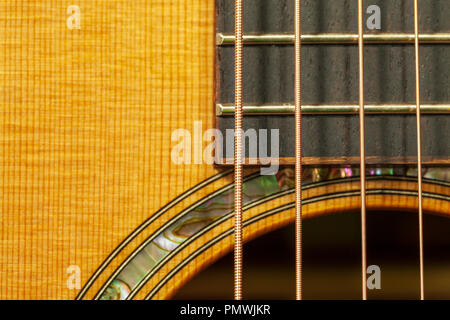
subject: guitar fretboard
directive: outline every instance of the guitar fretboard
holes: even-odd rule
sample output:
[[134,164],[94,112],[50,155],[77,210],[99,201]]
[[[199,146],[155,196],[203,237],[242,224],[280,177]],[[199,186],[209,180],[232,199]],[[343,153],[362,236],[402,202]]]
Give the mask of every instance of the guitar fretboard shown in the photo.
[[[303,116],[303,154],[307,163],[327,163],[332,160],[344,163],[358,161],[359,149],[359,136],[357,110],[353,107],[358,104],[358,51],[354,41],[337,41],[333,43],[314,42],[314,37],[333,35],[347,36],[357,34],[356,1],[302,1],[302,34],[310,38],[302,48],[302,103],[315,111]],[[399,44],[393,36],[408,38],[414,31],[412,2],[384,1],[373,1],[369,5],[377,5],[381,12],[381,28],[372,30],[366,27],[365,32],[368,37],[381,37],[386,39],[375,43],[368,41],[365,47],[365,99],[367,105],[377,112],[368,112],[366,119],[366,153],[376,163],[414,163],[416,153],[415,120],[415,109],[407,106],[415,106],[414,57],[413,42],[406,40]],[[282,163],[293,163],[294,151],[294,119],[292,106],[294,99],[294,48],[289,38],[293,34],[294,18],[293,1],[244,1],[244,33],[255,37],[274,34],[282,35],[289,40],[275,44],[251,44],[247,42],[244,48],[244,110],[252,109],[244,119],[244,129],[268,129],[269,142],[271,129],[279,129],[281,135],[279,154]],[[422,36],[440,35],[436,40],[421,43],[421,82],[423,111],[422,124],[422,150],[424,163],[444,163],[450,154],[449,117],[443,115],[450,113],[450,49],[448,36],[450,32],[450,8],[445,1],[420,1],[420,28]],[[234,45],[217,43],[217,126],[224,134],[223,153],[223,163],[233,163],[227,155],[226,145],[233,145],[225,133],[234,126],[233,113],[234,91]],[[217,35],[232,35],[234,31],[234,2],[219,0],[217,4]],[[247,145],[246,157],[252,158]],[[365,22],[371,15],[366,13]],[[328,111],[331,106],[335,112]],[[227,113],[222,112],[224,105]]]

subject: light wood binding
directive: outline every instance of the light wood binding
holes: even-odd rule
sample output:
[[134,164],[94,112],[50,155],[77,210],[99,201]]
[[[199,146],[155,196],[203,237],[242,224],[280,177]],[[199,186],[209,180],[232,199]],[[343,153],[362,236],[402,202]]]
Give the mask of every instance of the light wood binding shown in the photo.
[[[154,213],[178,195],[222,170],[207,164],[175,165],[171,160],[171,131],[181,128],[192,131],[195,121],[202,121],[204,130],[214,127],[214,0],[80,0],[76,3],[81,9],[81,30],[69,30],[66,25],[68,7],[75,3],[65,0],[5,0],[0,5],[0,64],[0,142],[0,203],[0,299],[74,299],[80,291],[67,289],[67,267],[77,265],[81,270],[82,287],[120,243]],[[119,265],[152,231],[164,224],[171,215],[231,181],[228,175],[178,204],[166,216],[159,218],[112,261],[90,288],[85,298],[92,298],[106,279]],[[154,298],[169,298],[180,285],[208,264],[229,250],[231,243],[228,238],[190,264],[160,291]],[[397,209],[414,208],[415,199],[374,196],[368,207]],[[266,220],[246,230],[247,240],[289,222],[292,216],[292,211],[282,220]],[[344,199],[326,205],[331,212],[356,208],[358,201],[356,197],[350,201]],[[425,208],[433,212],[448,212],[448,204],[437,204],[424,202]],[[271,209],[287,197],[266,204],[257,210]],[[135,298],[144,298],[152,286],[150,282]],[[309,215],[320,214],[324,208],[309,209]],[[169,264],[161,270],[161,275],[174,266]]]

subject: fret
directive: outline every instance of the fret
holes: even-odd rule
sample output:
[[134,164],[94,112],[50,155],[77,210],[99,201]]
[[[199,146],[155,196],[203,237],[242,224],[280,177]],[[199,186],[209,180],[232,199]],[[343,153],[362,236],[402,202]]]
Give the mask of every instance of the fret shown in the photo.
[[[305,166],[341,166],[358,165],[360,161],[359,156],[320,157],[310,157],[302,157],[302,164]],[[415,165],[417,162],[417,156],[397,156],[393,157],[383,156],[366,156],[366,165],[394,165],[398,166],[407,165]],[[252,158],[246,157],[244,160],[244,164],[248,166],[259,166],[267,164],[268,162],[275,163],[281,166],[291,166],[295,164],[295,157],[262,158]],[[422,164],[429,166],[446,166],[450,165],[450,159],[447,157],[426,156],[422,158]],[[225,166],[234,166],[234,158],[222,158],[219,164]]]
[[[331,44],[354,45],[358,44],[358,34],[350,33],[322,33],[318,34],[301,34],[302,45],[327,45]],[[244,34],[243,39],[245,45],[294,45],[295,34],[281,33],[267,34]],[[375,33],[371,34],[364,34],[363,38],[366,44],[414,44],[415,39],[415,35],[410,33]],[[421,44],[450,44],[450,33],[443,33],[424,33],[419,35],[419,40]],[[235,40],[234,35],[220,32],[216,36],[216,45],[221,46],[225,46],[234,45]]]
[[[350,115],[359,113],[359,105],[354,104],[328,105],[323,104],[321,105],[302,105],[302,114],[307,115]],[[416,105],[410,104],[365,104],[364,109],[366,114],[383,115],[406,114],[416,114]],[[295,106],[292,104],[278,105],[244,105],[243,110],[244,114],[249,115],[294,115],[295,111]],[[422,114],[450,114],[450,104],[421,104],[420,109]],[[233,104],[221,104],[219,102],[216,106],[216,116],[232,116],[234,113],[234,108]]]

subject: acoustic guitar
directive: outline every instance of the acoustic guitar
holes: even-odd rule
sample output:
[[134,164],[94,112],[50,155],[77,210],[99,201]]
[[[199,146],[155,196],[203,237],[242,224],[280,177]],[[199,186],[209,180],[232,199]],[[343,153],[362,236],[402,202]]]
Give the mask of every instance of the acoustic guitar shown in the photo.
[[[322,239],[322,250],[327,250],[326,240],[334,226],[344,233],[356,232],[359,241],[352,252],[360,266],[351,272],[358,285],[357,298],[370,299],[373,290],[379,290],[384,268],[372,259],[367,233],[372,231],[367,217],[381,215],[386,225],[405,212],[412,220],[413,242],[408,244],[414,251],[414,298],[450,298],[434,294],[438,282],[443,292],[450,292],[448,261],[450,247],[435,241],[444,270],[436,281],[427,257],[430,234],[439,231],[439,241],[448,239],[450,207],[450,3],[446,0],[183,0],[5,0],[0,3],[0,299],[87,299],[111,300],[170,299],[183,290],[193,278],[228,254],[235,266],[228,269],[235,299],[246,299],[246,242],[261,240],[286,227],[291,231],[289,252],[279,251],[295,258],[289,266],[293,273],[292,285],[286,288],[296,300],[311,297],[308,293],[308,246],[302,235],[308,232],[308,221],[316,221],[315,237]],[[357,223],[332,225],[326,217],[335,215],[335,220],[350,214]],[[427,232],[427,216],[439,216],[441,227]],[[274,269],[267,277],[282,277],[282,272]],[[399,224],[395,232],[400,233],[406,225]],[[218,279],[209,278],[210,287]]]

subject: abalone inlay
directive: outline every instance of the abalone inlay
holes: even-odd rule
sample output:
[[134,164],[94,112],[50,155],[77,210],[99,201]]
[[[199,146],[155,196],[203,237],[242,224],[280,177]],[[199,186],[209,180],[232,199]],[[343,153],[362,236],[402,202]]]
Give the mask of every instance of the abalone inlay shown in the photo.
[[[234,198],[234,188],[228,187],[221,192],[181,215],[176,221],[163,227],[155,237],[138,252],[136,252],[131,260],[119,268],[120,272],[116,276],[101,293],[100,300],[125,300],[138,287],[141,282],[146,281],[149,274],[166,258],[190,238],[194,236],[221,218],[233,212]],[[294,170],[291,166],[281,169],[276,175],[268,176],[255,176],[245,181],[243,187],[243,200],[245,206],[270,196],[274,196],[295,188]],[[322,182],[359,177],[359,168],[353,167],[309,167],[304,169],[303,176],[304,186],[307,187]],[[367,176],[417,177],[417,169],[413,167],[396,167],[376,167],[368,168]],[[425,181],[450,182],[450,169],[445,167],[430,167],[424,168],[423,177]]]

